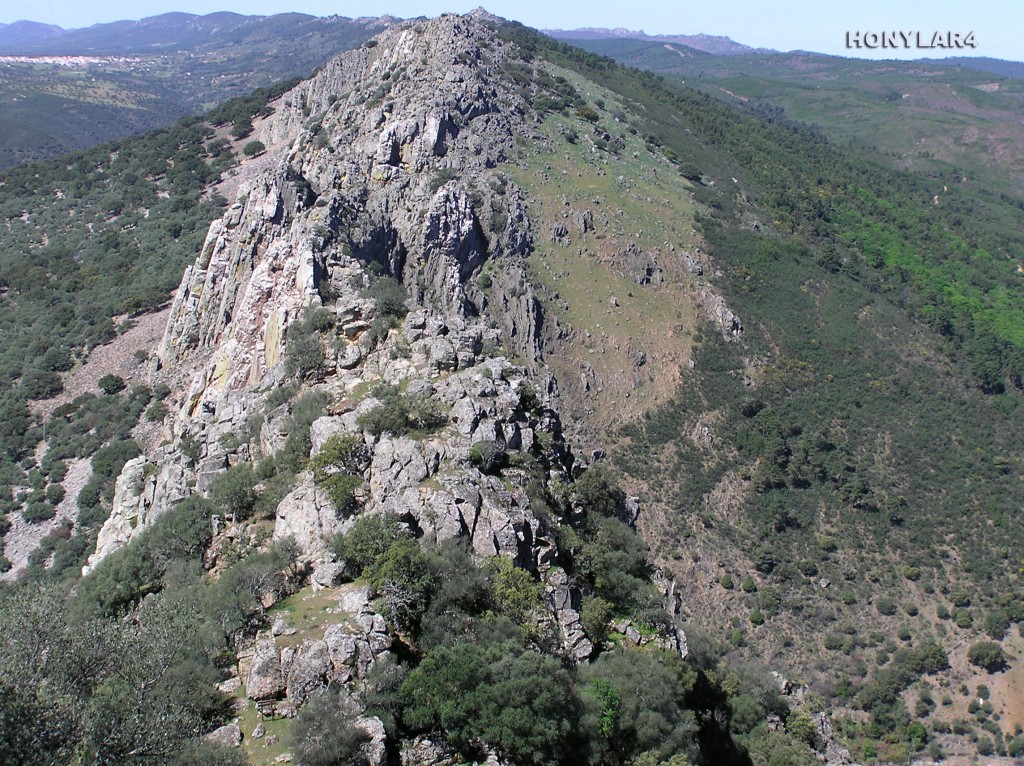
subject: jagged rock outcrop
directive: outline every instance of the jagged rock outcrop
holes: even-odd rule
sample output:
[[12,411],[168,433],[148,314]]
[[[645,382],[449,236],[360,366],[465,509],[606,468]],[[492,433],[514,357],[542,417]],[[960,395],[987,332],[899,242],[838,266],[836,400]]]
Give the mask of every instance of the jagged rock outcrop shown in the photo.
[[272,638],[257,640],[245,684],[247,697],[254,701],[272,700],[284,693],[286,686],[286,679],[282,668],[280,651],[276,643]]
[[82,571],[85,575],[110,553],[126,544],[143,530],[167,507],[190,494],[189,482],[191,474],[188,459],[177,452],[165,447],[148,456],[142,455],[127,462],[116,480],[111,513],[99,532],[95,551]]
[[[212,225],[199,257],[183,276],[158,353],[162,376],[191,379],[171,426],[175,446],[153,459],[157,473],[143,502],[126,491],[104,534],[96,561],[129,537],[192,488],[181,485],[180,476],[162,477],[169,462],[186,468],[182,438],[197,452],[198,490],[236,455],[219,445],[225,431],[239,432],[275,385],[281,383],[287,332],[306,306],[321,304],[327,295],[342,332],[328,351],[339,373],[351,373],[350,380],[377,375],[392,383],[407,377],[412,365],[403,359],[375,359],[369,329],[376,312],[375,302],[362,296],[367,264],[377,264],[405,284],[410,304],[430,308],[436,327],[410,325],[413,361],[429,360],[427,372],[444,372],[472,365],[483,345],[502,342],[535,372],[539,364],[539,305],[527,283],[521,260],[532,240],[521,191],[496,169],[506,159],[517,135],[526,134],[522,97],[505,86],[501,63],[508,50],[481,17],[448,16],[423,24],[399,25],[382,33],[375,48],[345,53],[276,103],[276,112],[260,129],[264,141],[291,145],[280,160],[267,159],[263,172],[242,186],[232,206]],[[268,418],[261,432],[260,447],[269,454],[282,444],[281,421]],[[488,295],[473,279],[487,260],[501,261]],[[124,506],[147,502],[145,514]],[[482,317],[487,312],[498,327],[489,327]]]
[[708,287],[702,287],[700,293],[701,302],[706,315],[721,331],[726,338],[736,337],[742,333],[743,327],[740,319],[729,307],[722,296]]
[[[212,225],[200,255],[182,279],[158,353],[161,377],[179,382],[165,447],[128,463],[118,480],[114,507],[90,566],[140,533],[162,512],[191,493],[207,494],[216,477],[233,465],[286,454],[301,469],[307,446],[291,439],[308,426],[308,453],[316,457],[335,436],[355,438],[360,458],[344,469],[357,487],[348,506],[334,499],[314,463],[296,475],[274,513],[273,540],[293,540],[317,588],[334,588],[345,571],[330,543],[362,514],[388,514],[428,543],[463,538],[478,557],[503,556],[541,577],[548,614],[542,620],[546,637],[575,662],[587,661],[596,649],[581,623],[581,589],[558,565],[553,519],[534,508],[526,462],[550,483],[574,477],[572,456],[562,442],[554,382],[541,357],[543,314],[524,267],[533,239],[522,192],[500,170],[519,136],[531,136],[523,96],[506,82],[501,64],[509,49],[480,18],[444,17],[428,23],[409,23],[381,32],[377,45],[343,55],[278,101],[275,114],[258,129],[263,140],[289,147],[268,157],[221,219]],[[290,716],[317,691],[333,683],[352,694],[396,641],[366,588],[342,587],[336,609],[320,634],[290,638],[287,624],[277,625],[240,649],[238,675],[248,699],[264,714]],[[298,374],[286,364],[309,307],[319,309],[320,325],[306,340],[322,357]],[[294,379],[322,394],[327,409],[297,425],[298,406],[277,390]],[[366,422],[395,403],[428,414],[426,427],[370,428]],[[402,763],[447,763],[448,749],[420,740],[402,752]],[[643,285],[662,278],[655,256],[637,251],[626,260]],[[358,718],[371,736],[367,761],[384,763],[384,731],[379,719]],[[370,287],[381,272],[401,284],[406,312]],[[567,222],[582,235],[594,228],[593,213],[579,210]],[[518,454],[500,477],[491,462]],[[626,509],[631,523],[639,510],[635,502]]]
[[330,539],[338,533],[345,531],[347,525],[345,519],[339,517],[328,497],[315,486],[311,476],[307,472],[300,476],[299,485],[287,495],[278,506],[274,534],[276,539],[293,538],[301,550],[313,559],[327,559]]
[[545,598],[569,656],[578,661],[584,661],[592,655],[595,648],[592,642],[587,636],[582,626],[579,608],[579,593],[573,593],[568,575],[563,570],[554,570],[548,575]]

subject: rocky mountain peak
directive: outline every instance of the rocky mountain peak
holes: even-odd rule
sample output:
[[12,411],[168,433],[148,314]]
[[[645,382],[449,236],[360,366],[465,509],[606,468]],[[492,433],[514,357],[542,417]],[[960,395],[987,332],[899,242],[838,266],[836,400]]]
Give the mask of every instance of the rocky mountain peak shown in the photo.
[[[330,328],[314,339],[324,362],[302,371],[308,384],[337,401],[377,383],[406,387],[453,425],[449,435],[427,442],[381,435],[370,438],[363,508],[394,513],[434,540],[466,535],[481,555],[506,554],[533,568],[543,557],[544,533],[529,511],[529,499],[474,471],[457,473],[428,492],[419,485],[452,461],[466,470],[469,447],[481,441],[516,450],[533,450],[542,431],[558,436],[558,416],[520,407],[521,391],[548,389],[539,343],[540,311],[521,262],[533,241],[521,191],[498,169],[525,128],[522,98],[507,84],[500,65],[511,47],[497,37],[489,14],[475,13],[393,26],[359,50],[342,54],[315,76],[284,95],[258,134],[269,148],[224,215],[211,226],[201,253],[183,276],[158,353],[154,376],[177,383],[179,407],[166,424],[172,443],[128,464],[119,482],[114,511],[104,527],[91,566],[135,536],[170,505],[193,492],[203,492],[225,467],[276,453],[283,445],[289,408],[269,415],[256,441],[236,437],[267,412],[267,399],[295,373],[294,350],[312,308]],[[274,537],[295,537],[311,560],[328,555],[324,540],[346,525],[308,475],[280,507]],[[359,433],[358,417],[381,403],[372,396],[312,425],[313,452],[336,433]],[[369,288],[381,275],[400,285],[404,306],[389,305]],[[565,462],[556,450],[547,461],[556,470]],[[490,263],[486,290],[479,276]]]
[[[282,150],[268,154],[263,172],[247,184],[225,216],[213,225],[203,251],[183,280],[160,352],[163,365],[192,365],[200,354],[210,358],[190,397],[189,412],[212,386],[218,390],[257,383],[279,362],[283,333],[303,307],[313,302],[322,284],[330,284],[332,268],[348,259],[374,263],[403,282],[415,303],[437,305],[456,316],[480,312],[482,297],[468,281],[488,256],[521,254],[529,243],[517,190],[502,187],[504,199],[498,202],[485,176],[503,160],[522,123],[515,98],[496,82],[503,49],[485,16],[474,14],[403,24],[382,32],[375,45],[341,55],[316,76],[285,95],[260,134],[266,144]],[[497,210],[512,212],[507,226],[493,231]],[[524,347],[526,359],[536,355]]]

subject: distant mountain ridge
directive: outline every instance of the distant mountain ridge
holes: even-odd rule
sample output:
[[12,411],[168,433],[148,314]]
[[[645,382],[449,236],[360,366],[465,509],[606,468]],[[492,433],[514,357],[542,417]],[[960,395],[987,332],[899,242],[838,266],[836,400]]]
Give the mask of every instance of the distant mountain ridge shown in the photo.
[[[193,14],[170,13],[136,21],[119,21],[71,31],[30,22],[18,22],[0,28],[0,56],[7,56],[0,93],[0,168],[45,158],[169,124],[184,115],[198,113],[222,101],[290,78],[306,76],[339,52],[355,48],[392,23],[391,17],[351,19],[337,16],[323,18],[301,14],[248,16],[232,13]],[[83,57],[100,60],[42,65],[16,57]]]
[[174,12],[136,20],[128,20],[97,24],[86,28],[65,30],[60,27],[27,21],[14,23],[0,29],[0,52],[26,55],[39,54],[70,55],[87,53],[116,55],[157,53],[208,45],[241,43],[245,40],[286,34],[292,36],[313,33],[328,34],[337,27],[355,24],[386,25],[393,21],[392,17],[351,19],[339,16],[319,17],[297,13],[290,13],[267,16],[219,12],[202,15]]
[[0,24],[0,48],[6,48],[10,46],[26,44],[32,44],[57,37],[66,33],[62,27],[30,21],[18,21],[10,24]]
[[634,31],[623,28],[580,28],[572,30],[551,29],[542,31],[546,34],[557,39],[568,41],[580,40],[629,39],[680,44],[705,52],[720,55],[741,55],[762,52],[769,52],[773,49],[754,48],[735,41],[728,37],[703,34],[689,35],[649,35],[642,31]]

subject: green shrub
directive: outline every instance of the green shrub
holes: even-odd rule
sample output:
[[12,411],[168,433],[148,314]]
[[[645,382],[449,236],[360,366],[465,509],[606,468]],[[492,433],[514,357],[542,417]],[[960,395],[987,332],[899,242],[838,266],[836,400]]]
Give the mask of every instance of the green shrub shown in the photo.
[[97,380],[97,385],[102,392],[106,395],[113,395],[125,389],[127,384],[122,377],[111,374],[106,374]]
[[599,516],[588,521],[582,533],[582,544],[574,555],[574,567],[577,577],[591,585],[595,594],[605,599],[613,605],[617,613],[632,614],[650,607],[654,594],[653,587],[649,582],[646,544],[624,523],[613,517]]
[[725,573],[720,577],[719,583],[721,587],[727,590],[732,590],[734,587],[734,582],[732,577],[730,573]]
[[430,194],[435,194],[440,188],[458,177],[458,172],[451,168],[442,168],[433,174],[429,181]]
[[147,410],[145,414],[146,420],[152,422],[161,422],[166,418],[170,411],[170,409],[164,401],[158,400],[151,405]]
[[47,502],[40,500],[27,502],[22,514],[23,519],[29,523],[38,523],[51,520],[56,516],[56,510],[55,506]]
[[995,746],[991,738],[982,736],[978,739],[976,745],[976,749],[979,755],[986,756],[992,755],[995,751]]
[[891,616],[895,614],[897,610],[897,605],[892,599],[885,597],[881,597],[875,600],[875,606],[880,615]]
[[297,375],[301,378],[320,370],[325,361],[326,357],[322,344],[319,338],[302,325],[292,325],[287,334],[287,342],[285,354],[285,370],[290,375]]
[[498,750],[508,761],[525,766],[536,766],[562,762],[572,754],[578,722],[570,675],[555,658],[542,656],[509,643],[484,647],[470,642],[450,646],[440,646],[430,652],[401,685],[400,696],[404,704],[402,721],[413,732],[439,732],[458,749],[471,752],[482,743]]
[[258,498],[254,489],[257,479],[250,463],[240,462],[214,477],[210,484],[209,493],[214,506],[222,513],[233,517],[238,521],[247,519],[252,513]]
[[389,433],[396,435],[403,435],[409,430],[408,408],[403,398],[396,396],[382,402],[378,407],[359,415],[356,422],[358,427],[374,435]]
[[361,477],[339,473],[329,475],[316,484],[326,491],[337,513],[344,515],[350,515],[358,509],[357,493],[364,483]]
[[376,302],[378,312],[385,315],[401,318],[405,316],[408,311],[406,304],[406,292],[402,285],[393,277],[385,275],[377,278],[363,291],[363,296],[371,298]]
[[164,577],[173,563],[195,561],[209,543],[211,536],[210,518],[214,506],[201,498],[193,496],[178,503],[161,515],[146,529],[125,546],[104,558],[87,577],[83,578],[76,589],[76,602],[85,615],[115,616],[123,614],[138,604],[146,595],[160,591],[164,584]]
[[951,593],[949,597],[952,604],[956,607],[961,608],[965,608],[971,606],[971,598],[970,594],[964,591],[957,591],[952,593]]
[[356,475],[361,474],[369,460],[369,453],[362,439],[355,435],[335,434],[328,438],[321,447],[320,451],[311,459],[310,464],[315,480],[319,482],[325,480],[332,474],[338,472],[350,475]]
[[65,495],[64,487],[60,484],[51,484],[46,488],[45,497],[47,502],[55,506],[59,504],[63,499]]
[[968,659],[971,664],[984,669],[991,673],[997,672],[1006,666],[1006,657],[1000,645],[994,642],[982,641],[971,645],[968,651]]
[[253,140],[248,142],[244,145],[242,150],[244,155],[247,157],[253,157],[265,151],[266,147],[260,140]]
[[751,575],[745,575],[741,582],[741,588],[744,592],[748,593],[752,593],[757,591],[757,587],[755,581]]
[[404,435],[412,431],[428,433],[444,425],[447,421],[447,417],[441,409],[440,404],[427,394],[412,396],[399,395],[395,389],[388,387],[379,387],[372,393],[381,401],[379,406],[359,416],[356,421],[358,427],[374,435],[389,433],[396,436]]
[[996,640],[1001,640],[1010,626],[1011,622],[1009,614],[1004,610],[1000,609],[992,612],[986,615],[984,623],[986,633],[992,638]]
[[357,577],[367,570],[375,571],[383,557],[392,546],[400,540],[406,538],[408,534],[391,515],[365,515],[359,517],[348,532],[338,536],[332,542],[332,548],[337,558],[344,560],[349,571]]
[[584,630],[595,645],[600,645],[607,637],[609,629],[609,623],[614,615],[614,607],[609,601],[597,596],[585,596],[582,601],[580,613],[580,619]]
[[35,370],[26,374],[22,381],[25,397],[34,400],[42,400],[51,398],[63,392],[64,388],[61,377],[55,372],[44,370]]
[[403,633],[418,634],[420,622],[429,604],[431,595],[439,584],[432,567],[431,557],[422,550],[416,540],[408,537],[400,537],[364,572],[374,589],[381,595],[379,610],[391,626]]
[[540,604],[542,586],[525,570],[515,566],[511,560],[505,557],[499,556],[487,558],[483,569],[487,574],[491,599],[498,613],[508,618],[515,624],[522,624]]
[[583,730],[603,734],[597,741],[607,762],[637,763],[647,761],[633,760],[644,754],[656,756],[651,762],[657,764],[667,761],[675,755],[691,752],[696,742],[697,730],[695,718],[687,703],[687,697],[695,688],[697,674],[676,656],[659,650],[643,650],[618,648],[603,654],[580,671],[585,707]]
[[507,465],[508,457],[504,448],[493,440],[484,440],[473,444],[469,451],[469,459],[472,465],[479,469],[482,473],[496,475]]
[[360,761],[362,746],[371,739],[365,730],[354,724],[352,717],[344,712],[336,691],[325,690],[311,696],[301,708],[291,727],[289,738],[289,746],[296,757],[297,762],[303,766],[347,766]]
[[619,486],[615,477],[603,466],[599,464],[589,468],[583,475],[574,482],[571,487],[574,504],[583,509],[586,513],[609,517],[615,517],[627,497]]

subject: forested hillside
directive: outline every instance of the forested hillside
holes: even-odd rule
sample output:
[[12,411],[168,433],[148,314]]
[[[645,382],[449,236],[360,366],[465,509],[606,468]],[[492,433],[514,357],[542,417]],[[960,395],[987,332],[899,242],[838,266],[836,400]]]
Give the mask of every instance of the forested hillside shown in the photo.
[[[919,719],[927,726],[933,708],[902,692],[913,684],[929,700],[931,684],[920,685],[911,650],[933,643],[960,650],[951,663],[964,668],[969,642],[996,639],[1017,647],[1022,598],[1019,576],[1021,467],[1021,290],[1020,200],[936,178],[891,171],[883,157],[836,147],[811,127],[746,115],[710,97],[521,30],[512,39],[606,87],[634,105],[625,122],[694,182],[694,197],[704,205],[699,224],[722,291],[745,327],[738,341],[723,337],[712,325],[698,331],[694,364],[672,401],[620,431],[612,461],[661,504],[660,517],[643,523],[658,560],[693,584],[693,617],[718,619],[722,637],[738,645],[751,641],[757,654],[801,661],[827,697],[872,713],[871,726],[850,723],[849,733],[870,739],[896,733],[905,743],[914,739]],[[965,711],[956,705],[935,713],[936,732]]]
[[[894,168],[889,157],[831,140],[818,128],[744,108],[480,13],[396,24],[306,79],[234,101],[168,129],[0,176],[3,407],[0,422],[5,550],[41,529],[39,545],[0,590],[0,621],[10,649],[0,657],[0,759],[18,763],[432,764],[436,763],[801,766],[1015,757],[1024,753],[1020,497],[1024,497],[1023,204],[1012,192]],[[138,351],[129,379],[105,374],[72,400],[61,389],[156,315],[163,339]]]
[[800,52],[784,53],[762,52],[739,56],[708,56],[679,45],[667,45],[637,40],[580,40],[579,46],[626,64],[684,80],[687,84],[738,108],[779,121],[795,121],[815,125],[836,144],[871,148],[881,153],[890,166],[920,172],[943,182],[1020,197],[1024,188],[1024,156],[1021,152],[1022,134],[1018,118],[1024,93],[1020,64],[979,58],[923,59],[915,61],[871,61]]

